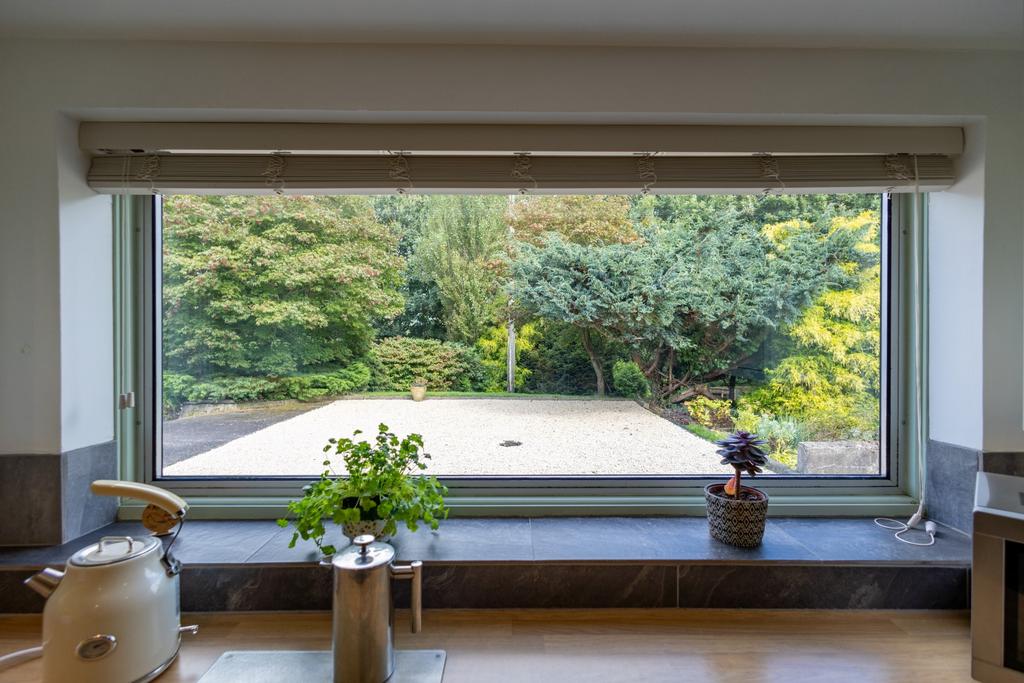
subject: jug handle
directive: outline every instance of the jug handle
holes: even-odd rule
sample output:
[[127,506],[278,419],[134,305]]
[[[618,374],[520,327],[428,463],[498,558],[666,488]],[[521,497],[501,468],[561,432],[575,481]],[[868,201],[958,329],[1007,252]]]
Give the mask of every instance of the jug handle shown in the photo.
[[422,630],[422,561],[414,561],[407,565],[393,565],[391,572],[394,579],[411,579],[411,631],[414,635]]

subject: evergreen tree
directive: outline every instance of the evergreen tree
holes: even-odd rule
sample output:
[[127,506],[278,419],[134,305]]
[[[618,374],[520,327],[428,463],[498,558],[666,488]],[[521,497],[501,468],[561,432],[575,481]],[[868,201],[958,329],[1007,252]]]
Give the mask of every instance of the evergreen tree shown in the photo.
[[508,199],[502,196],[437,195],[428,198],[424,226],[409,262],[411,279],[432,283],[437,287],[447,339],[472,345],[500,318],[500,314],[507,301],[503,288],[505,277],[504,257],[507,251],[508,231],[504,217]]
[[[569,243],[588,246],[633,242],[639,238],[630,218],[630,197],[618,195],[543,195],[530,197],[515,198],[509,209],[509,224],[516,239],[536,246],[542,245],[549,236],[557,235]],[[577,331],[579,340],[595,375],[596,393],[603,397],[606,392],[605,367],[606,362],[602,349],[606,345],[599,332],[587,326],[578,326]]]
[[[850,288],[826,290],[784,331],[792,341],[793,351],[768,372],[769,382],[742,399],[742,406],[756,414],[798,420],[816,439],[868,438],[876,439],[879,426],[881,284],[879,218],[877,212],[867,211],[853,218],[843,217],[832,219],[832,229],[857,235],[857,261],[847,264],[854,277]],[[806,222],[795,220],[767,227],[766,232],[774,238],[812,229]]]
[[652,401],[682,400],[694,394],[703,384],[723,377],[757,350],[771,330],[790,323],[825,289],[845,287],[852,279],[843,264],[853,259],[858,236],[849,231],[833,231],[826,220],[808,229],[769,237],[748,214],[733,209],[720,212],[709,222],[688,221],[648,228],[637,242],[591,246],[572,244],[553,234],[540,246],[522,244],[520,256],[513,264],[515,299],[538,315],[574,325],[582,331],[598,332],[625,345],[651,385]]

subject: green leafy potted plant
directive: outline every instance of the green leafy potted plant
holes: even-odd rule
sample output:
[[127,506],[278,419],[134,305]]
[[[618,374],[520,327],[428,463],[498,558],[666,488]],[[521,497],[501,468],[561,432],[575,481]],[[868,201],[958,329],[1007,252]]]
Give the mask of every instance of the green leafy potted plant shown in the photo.
[[756,547],[762,543],[769,500],[767,494],[756,488],[742,486],[742,475],[744,471],[752,477],[761,472],[763,466],[767,464],[767,457],[761,446],[766,444],[754,434],[743,431],[736,432],[715,443],[719,446],[717,452],[722,458],[721,464],[733,466],[735,475],[725,484],[717,483],[706,486],[705,491],[710,534],[717,540],[737,547]]
[[[423,436],[413,433],[400,440],[386,425],[380,424],[374,441],[357,441],[347,438],[330,439],[323,452],[342,456],[346,473],[340,476],[332,470],[331,455],[325,456],[323,463],[325,470],[318,480],[303,488],[303,497],[288,504],[295,530],[288,547],[294,547],[298,539],[312,540],[325,556],[333,555],[337,548],[325,543],[326,521],[340,525],[348,538],[367,533],[383,539],[396,533],[398,523],[403,523],[414,532],[421,521],[435,530],[449,513],[443,499],[448,490],[434,477],[421,474],[431,456],[423,452]],[[288,527],[289,519],[278,519],[280,527]],[[362,431],[356,430],[352,436],[357,437]]]
[[422,401],[426,398],[427,383],[426,378],[418,377],[413,380],[410,387],[410,392],[411,396],[414,401]]

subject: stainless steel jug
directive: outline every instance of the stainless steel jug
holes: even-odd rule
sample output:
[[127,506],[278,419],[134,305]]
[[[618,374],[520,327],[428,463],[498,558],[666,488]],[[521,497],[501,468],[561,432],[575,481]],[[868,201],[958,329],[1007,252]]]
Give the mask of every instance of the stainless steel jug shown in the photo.
[[353,543],[332,559],[334,579],[333,608],[333,643],[334,683],[385,683],[395,671],[395,652],[393,642],[394,608],[390,579],[411,579],[412,633],[418,633],[421,627],[422,563],[417,561],[401,566],[394,564],[395,549],[387,543],[375,542],[373,535],[361,535],[353,539]]

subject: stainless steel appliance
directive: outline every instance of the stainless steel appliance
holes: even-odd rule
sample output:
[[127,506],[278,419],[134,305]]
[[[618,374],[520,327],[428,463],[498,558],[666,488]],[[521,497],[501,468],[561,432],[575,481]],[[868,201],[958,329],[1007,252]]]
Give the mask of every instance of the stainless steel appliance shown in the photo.
[[290,651],[227,651],[201,679],[199,683],[280,683],[285,680],[320,683],[441,683],[446,657],[442,650],[394,650],[394,604],[391,587],[392,578],[411,580],[411,628],[413,633],[420,632],[422,616],[422,563],[417,561],[404,565],[394,564],[395,550],[389,544],[378,542],[370,535],[362,535],[334,557],[331,564],[334,577],[333,602],[333,644],[331,652]]
[[972,676],[983,683],[1024,683],[1024,478],[980,472],[977,481],[973,526],[972,607]]
[[411,580],[411,631],[417,634],[421,628],[422,562],[417,561],[401,566],[394,564],[395,550],[389,544],[375,541],[373,535],[361,535],[354,538],[352,544],[334,557],[332,563],[334,575],[333,610],[333,683],[383,683],[390,678],[395,668],[393,637],[394,610],[391,586],[391,578]]
[[[48,568],[26,580],[26,585],[47,598],[43,614],[42,670],[44,683],[141,683],[155,679],[172,663],[178,652],[181,630],[196,631],[195,627],[180,628],[179,595],[179,564],[156,537],[109,536],[75,553],[68,561],[64,571]],[[128,482],[98,481],[91,486],[94,494],[137,498],[156,506],[180,523],[188,508],[187,503],[176,495],[156,487]]]

